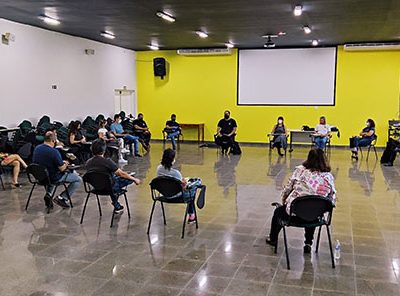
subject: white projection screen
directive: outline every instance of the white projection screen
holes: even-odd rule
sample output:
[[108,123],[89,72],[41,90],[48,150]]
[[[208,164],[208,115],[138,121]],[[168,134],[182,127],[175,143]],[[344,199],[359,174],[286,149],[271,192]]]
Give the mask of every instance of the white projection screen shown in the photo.
[[335,104],[336,51],[335,47],[327,48],[271,49],[259,49],[239,50],[238,73],[238,105],[309,105],[316,106],[325,105],[330,106]]

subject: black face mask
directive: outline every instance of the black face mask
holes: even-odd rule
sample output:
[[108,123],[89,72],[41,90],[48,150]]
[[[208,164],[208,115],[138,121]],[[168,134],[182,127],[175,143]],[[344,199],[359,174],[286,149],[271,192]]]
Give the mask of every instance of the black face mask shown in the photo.
[[229,115],[225,114],[224,117],[225,119],[229,119],[231,117]]
[[177,120],[174,118],[170,119],[174,122]]

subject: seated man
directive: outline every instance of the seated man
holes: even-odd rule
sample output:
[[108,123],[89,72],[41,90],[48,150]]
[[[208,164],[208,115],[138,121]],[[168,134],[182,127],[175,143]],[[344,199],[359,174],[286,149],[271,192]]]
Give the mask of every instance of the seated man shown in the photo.
[[331,136],[331,127],[327,124],[326,123],[326,119],[323,115],[320,118],[320,123],[316,126],[315,131],[313,135],[316,148],[318,148],[322,150],[324,150],[326,146],[326,144]]
[[167,134],[167,139],[170,139],[172,144],[173,150],[176,150],[176,138],[178,138],[181,133],[181,129],[179,123],[176,122],[176,115],[174,114],[171,115],[171,120],[167,121],[164,130]]
[[122,119],[121,118],[120,114],[115,114],[114,117],[114,123],[112,123],[110,128],[113,135],[118,138],[123,138],[124,142],[129,145],[133,143],[134,147],[134,154],[136,157],[140,157],[138,150],[139,148],[139,137],[131,135],[125,132],[121,124]]
[[224,118],[219,121],[218,123],[217,130],[217,134],[215,140],[215,141],[217,145],[221,146],[222,150],[222,153],[228,153],[228,149],[232,147],[234,143],[235,138],[237,129],[237,124],[235,120],[231,118],[230,117],[230,111],[226,110],[224,113]]
[[381,160],[381,164],[383,164],[385,166],[393,166],[393,164],[396,158],[397,154],[400,150],[400,139],[397,139],[389,138],[385,149],[382,155]]
[[143,118],[144,118],[143,114],[139,112],[137,119],[133,120],[132,124],[134,129],[134,134],[139,137],[141,143],[146,151],[149,151],[151,134],[149,129],[146,123]]
[[104,140],[98,139],[92,143],[91,149],[94,156],[86,162],[86,166],[87,172],[95,172],[108,174],[112,177],[114,182],[113,187],[113,192],[117,193],[111,197],[114,208],[114,213],[119,214],[123,212],[123,207],[118,201],[118,193],[124,188],[133,183],[140,185],[141,181],[120,169],[118,167],[112,160],[104,157],[106,151],[107,145]]
[[[45,167],[48,172],[51,184],[63,181],[69,184],[67,188],[70,199],[82,183],[81,177],[74,171],[68,171],[68,161],[62,160],[60,152],[54,147],[56,143],[56,138],[54,133],[50,131],[45,133],[44,143],[38,146],[34,149],[32,163],[38,164]],[[63,191],[59,196],[51,200],[51,196],[55,186],[48,186],[45,198],[46,207],[52,207],[52,203],[54,202],[58,205],[64,208],[70,208],[67,192]]]

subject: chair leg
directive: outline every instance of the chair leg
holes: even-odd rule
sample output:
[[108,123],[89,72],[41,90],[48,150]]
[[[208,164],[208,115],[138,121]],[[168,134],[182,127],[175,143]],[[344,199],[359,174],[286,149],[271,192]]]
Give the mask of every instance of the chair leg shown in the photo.
[[110,228],[114,227],[113,226],[114,216],[115,216],[114,209],[112,215],[111,219]]
[[277,239],[274,249],[274,253],[277,254],[278,246],[278,239]]
[[185,232],[186,222],[188,211],[188,204],[187,204],[184,217],[182,231],[182,235],[181,237],[183,240]]
[[84,223],[83,222],[84,215],[86,210],[86,208],[90,195],[90,193],[88,193],[85,201],[84,206],[81,217],[80,224]]
[[319,248],[320,238],[322,227],[323,226],[320,226],[318,232],[316,247],[315,253],[318,253]]
[[28,199],[26,204],[25,209],[27,211],[30,200],[33,192],[36,185],[36,183],[34,183],[31,189]]
[[130,220],[131,217],[129,205],[127,197],[125,193],[124,192],[124,196],[127,209],[128,213],[128,217]]
[[198,229],[198,218],[196,209],[196,205],[194,205],[194,212],[196,221],[195,219],[196,226],[196,229]]
[[63,185],[65,189],[65,191],[67,195],[67,197],[70,203],[71,208],[73,208],[73,204],[71,198],[66,184],[64,182]]
[[148,236],[149,235],[151,224],[154,211],[156,203],[156,201],[153,201],[152,209],[150,215],[148,227],[147,232]]
[[287,269],[290,270],[290,264],[289,260],[288,249],[287,240],[285,227],[283,227],[284,241],[285,247],[286,259],[287,265]]
[[368,161],[371,147],[370,145],[368,148],[367,154],[366,161]]
[[2,177],[0,174],[0,179],[1,185],[3,190],[5,190],[5,188]]
[[335,262],[332,248],[332,244],[330,232],[329,227],[327,224],[326,227],[328,238],[330,251],[332,264],[332,268],[335,268]]
[[376,158],[377,161],[378,157],[377,151],[375,146],[373,146],[374,151]]
[[97,202],[100,216],[102,216],[102,211],[99,199],[98,195],[96,193]]
[[165,211],[164,206],[162,201],[161,204],[161,205],[163,217],[164,225],[168,224],[166,222],[166,220]]

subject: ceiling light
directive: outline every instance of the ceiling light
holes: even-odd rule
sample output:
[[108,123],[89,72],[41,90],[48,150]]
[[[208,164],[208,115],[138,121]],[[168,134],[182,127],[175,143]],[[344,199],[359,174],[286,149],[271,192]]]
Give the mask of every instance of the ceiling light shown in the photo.
[[304,26],[303,29],[306,34],[310,34],[311,32],[311,28],[308,26]]
[[207,38],[208,36],[208,34],[202,31],[196,31],[196,34],[201,38]]
[[296,5],[294,9],[294,14],[295,16],[299,16],[302,15],[302,6],[300,5]]
[[172,16],[164,12],[160,11],[159,10],[156,14],[157,17],[158,15],[158,17],[163,19],[169,22],[175,22],[176,19]]
[[318,46],[319,43],[318,40],[312,40],[312,45],[314,46]]
[[154,45],[153,44],[149,45],[149,48],[152,50],[159,50],[159,46],[158,45]]
[[60,21],[56,19],[46,16],[41,16],[40,19],[42,20],[46,23],[50,25],[56,26],[60,24]]
[[102,31],[100,35],[108,39],[115,39],[115,35],[113,33],[106,31],[103,32]]
[[233,48],[234,47],[234,43],[233,45],[230,41],[229,43],[227,43],[224,45],[228,48]]
[[287,34],[285,33],[287,32],[282,31],[278,32],[279,37],[280,36],[283,36]]

